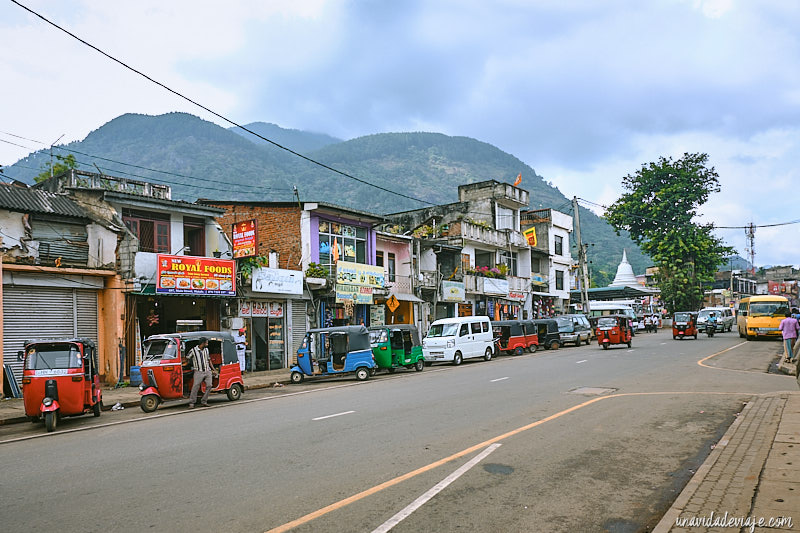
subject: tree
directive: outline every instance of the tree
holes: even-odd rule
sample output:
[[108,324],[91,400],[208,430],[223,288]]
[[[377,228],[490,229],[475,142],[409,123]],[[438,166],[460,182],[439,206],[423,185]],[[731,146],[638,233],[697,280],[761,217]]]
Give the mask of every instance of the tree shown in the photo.
[[713,167],[707,169],[708,154],[685,154],[678,160],[661,157],[657,162],[644,165],[634,174],[623,177],[623,186],[627,191],[606,212],[606,218],[616,231],[627,230],[634,241],[652,258],[658,268],[656,280],[661,290],[661,298],[670,313],[679,310],[695,310],[701,306],[704,291],[703,284],[712,281],[714,273],[725,257],[735,253],[734,249],[723,244],[722,240],[712,235],[713,224],[699,224],[693,221],[700,207],[706,203],[711,193],[720,191],[718,175]]
[[[72,169],[76,168],[77,164],[73,154],[69,154],[65,156],[57,155],[56,158],[59,161],[53,165],[49,160],[43,165],[41,173],[34,177],[34,182],[39,183],[53,176],[59,175]],[[51,164],[52,166],[52,172],[51,169]]]

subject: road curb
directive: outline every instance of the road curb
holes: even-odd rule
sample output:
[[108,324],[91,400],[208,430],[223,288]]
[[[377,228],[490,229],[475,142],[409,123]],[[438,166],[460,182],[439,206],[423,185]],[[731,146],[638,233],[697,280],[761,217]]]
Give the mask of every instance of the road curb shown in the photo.
[[672,528],[688,503],[701,485],[712,468],[719,458],[744,418],[749,414],[756,402],[765,401],[773,396],[780,396],[780,394],[765,396],[758,396],[750,399],[747,404],[730,426],[706,459],[678,496],[670,508],[650,533],[668,533]]

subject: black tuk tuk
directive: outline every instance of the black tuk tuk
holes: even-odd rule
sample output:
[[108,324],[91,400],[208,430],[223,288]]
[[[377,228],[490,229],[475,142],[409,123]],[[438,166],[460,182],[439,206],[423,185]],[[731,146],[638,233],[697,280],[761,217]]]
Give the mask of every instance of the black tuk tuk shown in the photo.
[[559,333],[558,323],[555,319],[549,318],[551,319],[537,319],[533,321],[537,329],[537,333],[539,345],[544,346],[545,349],[557,349],[561,346],[560,331]]

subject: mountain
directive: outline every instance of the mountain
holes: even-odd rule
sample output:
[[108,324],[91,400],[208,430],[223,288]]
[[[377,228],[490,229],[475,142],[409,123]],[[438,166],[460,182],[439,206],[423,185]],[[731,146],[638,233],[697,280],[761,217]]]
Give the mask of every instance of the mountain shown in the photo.
[[[532,208],[551,208],[568,213],[572,211],[571,201],[519,159],[487,143],[470,138],[431,133],[380,133],[342,142],[326,135],[284,129],[272,124],[256,123],[250,125],[269,139],[270,132],[277,133],[286,147],[320,146],[303,154],[358,179],[347,177],[297,157],[264,141],[254,142],[236,132],[185,113],[169,113],[157,116],[124,114],[93,131],[84,140],[54,149],[55,153],[66,154],[65,149],[73,151],[81,169],[97,172],[94,163],[106,174],[172,185],[173,198],[191,200],[198,198],[285,201],[294,200],[294,185],[302,201],[325,201],[378,213],[388,213],[457,201],[457,185],[492,179],[511,183],[521,173],[521,187],[529,190]],[[606,222],[591,211],[580,208],[583,241],[595,245],[589,247],[590,271],[593,279],[600,287],[612,281],[624,247],[636,273],[642,273],[651,262],[626,235],[618,236]],[[7,176],[30,184],[49,158],[48,151],[42,150],[4,169]]]
[[[303,154],[320,149],[326,146],[342,142],[342,140],[322,133],[316,133],[293,129],[286,129],[271,123],[255,122],[244,125],[245,128],[292,150]],[[264,145],[271,144],[238,127],[233,127],[228,129],[257,144]]]

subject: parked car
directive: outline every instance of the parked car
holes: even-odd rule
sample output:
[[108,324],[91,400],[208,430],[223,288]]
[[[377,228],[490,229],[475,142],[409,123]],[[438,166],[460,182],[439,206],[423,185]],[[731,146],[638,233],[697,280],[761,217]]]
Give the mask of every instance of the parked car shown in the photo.
[[717,319],[717,324],[716,328],[717,332],[733,331],[732,330],[735,320],[731,309],[727,307],[708,307],[701,309],[697,316],[697,326],[699,331],[705,331],[706,324],[711,312],[715,312]]
[[562,344],[573,343],[578,346],[583,342],[589,345],[592,334],[592,329],[587,317],[582,314],[572,314],[555,317],[558,324],[559,334]]
[[469,316],[440,319],[433,322],[423,342],[423,354],[426,363],[449,361],[454,365],[460,365],[464,359],[482,357],[487,361],[491,360],[494,354],[494,338],[489,318],[485,316]]

